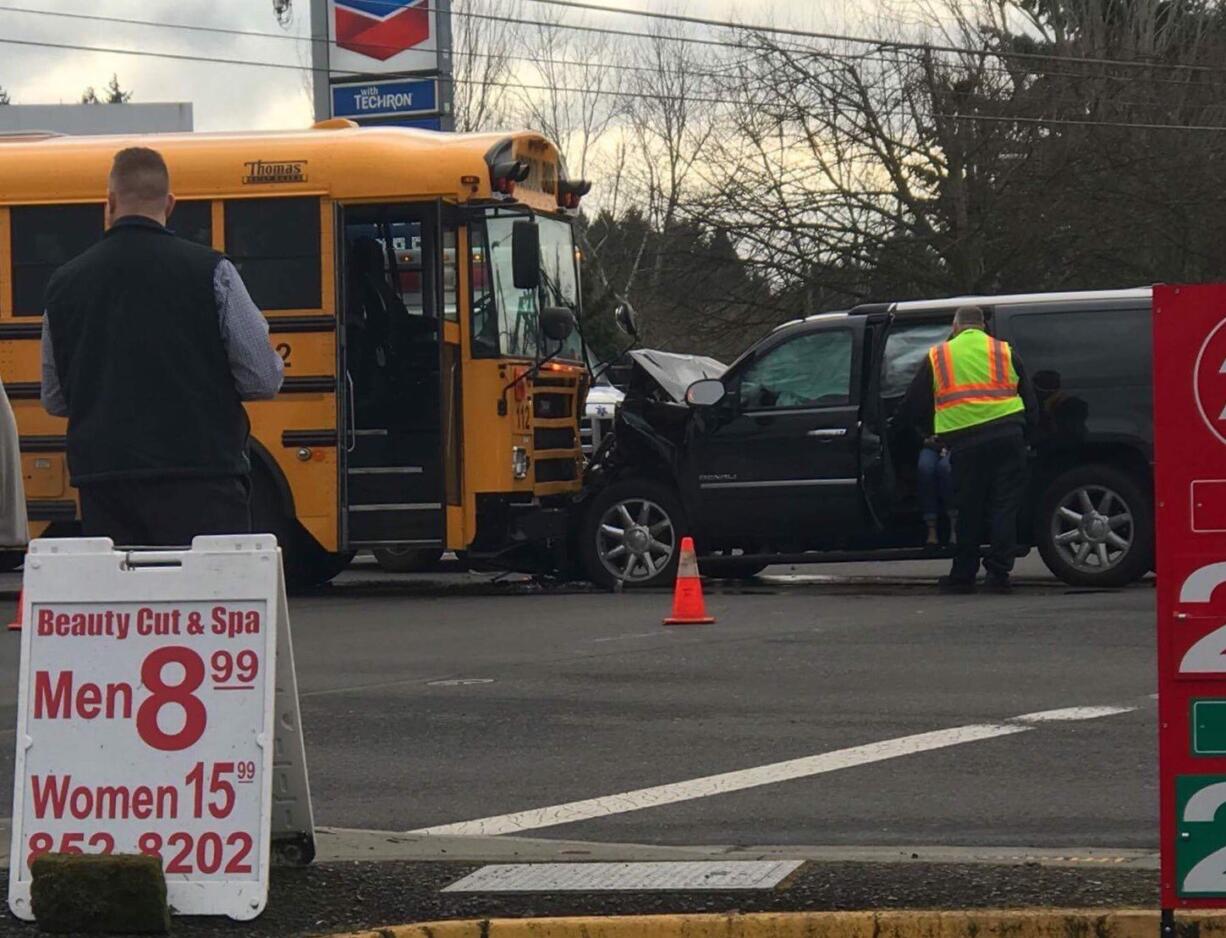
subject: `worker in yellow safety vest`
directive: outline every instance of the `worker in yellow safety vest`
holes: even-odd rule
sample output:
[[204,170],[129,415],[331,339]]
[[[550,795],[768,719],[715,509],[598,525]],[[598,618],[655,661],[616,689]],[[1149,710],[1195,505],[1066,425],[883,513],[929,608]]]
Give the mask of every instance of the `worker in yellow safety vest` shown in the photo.
[[1026,430],[1038,410],[1019,357],[1009,344],[987,334],[983,311],[974,305],[957,308],[951,339],[931,349],[914,380],[899,412],[899,417],[912,421],[926,440],[934,436],[950,451],[957,512],[956,551],[950,575],[939,580],[941,592],[974,593],[981,559],[981,544],[990,543],[981,560],[986,572],[985,588],[994,592],[1008,592],[1017,548],[1017,516],[1028,473]]

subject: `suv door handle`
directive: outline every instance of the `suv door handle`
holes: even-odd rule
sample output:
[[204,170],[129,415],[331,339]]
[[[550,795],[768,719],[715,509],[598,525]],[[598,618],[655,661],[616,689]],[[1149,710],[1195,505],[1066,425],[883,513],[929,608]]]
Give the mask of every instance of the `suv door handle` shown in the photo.
[[808,431],[806,435],[810,437],[823,438],[834,438],[846,436],[849,431],[844,427],[838,428],[821,428]]

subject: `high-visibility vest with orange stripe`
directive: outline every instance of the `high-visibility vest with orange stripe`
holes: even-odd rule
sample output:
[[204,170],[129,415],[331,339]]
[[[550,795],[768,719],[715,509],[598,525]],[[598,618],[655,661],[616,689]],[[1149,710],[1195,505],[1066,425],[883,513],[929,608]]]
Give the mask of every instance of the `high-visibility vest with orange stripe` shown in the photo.
[[983,331],[973,329],[964,331],[949,341],[932,348],[929,353],[934,379],[935,433],[939,435],[964,430],[1024,411],[1024,403],[1018,391],[1018,376],[1013,366],[1011,349],[1008,343],[995,339]]

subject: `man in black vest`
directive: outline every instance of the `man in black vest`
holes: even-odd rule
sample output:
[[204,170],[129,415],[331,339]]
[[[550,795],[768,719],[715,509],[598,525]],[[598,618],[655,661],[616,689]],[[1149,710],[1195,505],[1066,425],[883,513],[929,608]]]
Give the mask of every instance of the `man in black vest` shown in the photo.
[[128,148],[117,153],[109,179],[105,237],[100,242],[56,271],[47,288],[43,335],[42,403],[50,414],[68,417],[68,461],[72,484],[79,489],[84,533],[127,546],[186,546],[199,535],[250,532],[248,421],[242,401],[274,398],[282,382],[282,361],[269,344],[267,324],[231,262],[211,249],[175,237],[165,226],[175,204],[162,155],[148,148]]

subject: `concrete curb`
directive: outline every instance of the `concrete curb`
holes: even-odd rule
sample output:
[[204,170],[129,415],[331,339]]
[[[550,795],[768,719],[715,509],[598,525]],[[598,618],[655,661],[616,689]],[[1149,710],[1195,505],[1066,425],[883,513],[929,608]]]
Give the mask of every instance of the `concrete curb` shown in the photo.
[[[1157,910],[1031,910],[1027,911],[856,912],[671,915],[540,919],[496,919],[393,926],[333,938],[1157,938],[1161,921]],[[1195,925],[1197,938],[1221,938],[1226,935],[1226,916],[1203,913],[1183,913],[1177,917],[1181,926]]]

